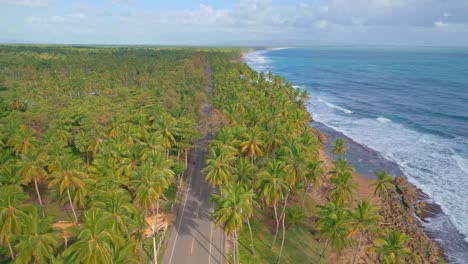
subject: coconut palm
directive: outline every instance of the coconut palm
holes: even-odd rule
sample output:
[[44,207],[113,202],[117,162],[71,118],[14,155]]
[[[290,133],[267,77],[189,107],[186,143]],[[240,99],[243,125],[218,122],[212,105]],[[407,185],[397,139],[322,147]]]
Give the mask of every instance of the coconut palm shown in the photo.
[[261,131],[258,127],[252,127],[248,129],[247,130],[243,137],[244,137],[244,142],[243,140],[240,144],[241,150],[239,150],[243,153],[246,152],[248,156],[251,160],[252,164],[254,163],[256,156],[262,156],[263,154],[262,148],[263,148],[264,143],[262,139],[263,135]]
[[334,163],[334,168],[328,173],[336,177],[340,177],[345,174],[349,173],[353,173],[355,171],[354,167],[350,166],[347,161],[346,159],[340,158],[332,163]]
[[206,162],[206,167],[202,171],[206,173],[205,180],[213,187],[217,185],[221,186],[232,180],[234,171],[233,165],[236,159],[232,153],[220,152],[222,153],[216,153],[214,149],[210,149],[211,153]]
[[378,212],[378,208],[371,205],[368,200],[364,200],[357,204],[357,207],[352,210],[350,215],[349,224],[351,228],[351,233],[347,236],[352,236],[357,233],[359,233],[358,243],[355,254],[353,260],[353,264],[357,262],[357,255],[360,249],[362,237],[363,233],[367,231],[371,231],[375,229],[380,221],[381,217]]
[[310,187],[310,183],[316,184],[320,176],[322,176],[325,172],[325,171],[322,166],[323,162],[324,161],[316,160],[318,161],[313,161],[308,164],[307,166],[307,170],[304,176],[305,191],[305,195],[303,197],[302,204],[302,208],[304,208],[305,200],[308,195],[308,192]]
[[389,262],[389,260],[394,260],[393,264],[394,263],[406,263],[405,258],[410,258],[414,256],[410,249],[408,249],[405,245],[408,240],[407,236],[399,230],[387,231],[386,235],[380,237],[377,241],[377,245],[372,249],[375,251],[383,258]]
[[14,129],[9,138],[8,137],[7,145],[11,146],[14,150],[17,155],[28,153],[33,149],[34,149],[36,144],[37,144],[37,139],[33,136],[36,132],[35,130],[29,127],[22,125],[20,125],[19,129]]
[[253,180],[253,175],[254,175],[257,168],[256,166],[251,164],[251,163],[247,157],[239,157],[237,160],[235,173],[237,177],[235,182],[241,186],[252,186]]
[[155,155],[141,165],[136,178],[134,181],[135,196],[135,200],[146,209],[153,208],[153,215],[156,216],[159,212],[159,198],[169,187],[171,181],[175,176],[174,172],[170,169],[173,163],[172,160],[165,160],[161,152],[159,155]]
[[17,174],[22,176],[24,184],[28,184],[33,181],[34,183],[37,196],[39,203],[42,208],[43,204],[39,188],[39,184],[45,179],[49,177],[48,173],[44,168],[46,165],[46,161],[47,159],[45,154],[39,150],[29,150],[28,152],[21,155],[21,158],[18,163],[19,169],[17,172]]
[[51,227],[54,220],[52,217],[41,217],[37,209],[29,211],[24,218],[21,218],[22,231],[18,238],[18,242],[15,247],[18,253],[15,259],[17,263],[48,263],[56,254],[61,244],[62,239],[59,231]]
[[164,114],[158,119],[159,131],[161,132],[163,139],[163,145],[166,151],[165,150],[166,155],[166,159],[170,158],[169,157],[169,153],[172,146],[176,144],[175,136],[178,131],[177,123],[175,119],[171,116],[168,114]]
[[81,164],[81,160],[74,158],[70,155],[62,156],[62,160],[58,163],[55,171],[50,175],[54,179],[48,184],[49,188],[56,186],[58,187],[59,194],[62,196],[66,191],[68,200],[74,216],[75,223],[79,222],[74,207],[74,202],[71,193],[86,187],[84,179],[88,176],[80,169],[83,168],[84,164]]
[[29,206],[22,205],[24,201],[28,199],[28,197],[23,191],[21,187],[16,185],[7,185],[5,186],[0,186],[0,245],[7,244],[10,252],[11,259],[15,259],[15,254],[12,245],[12,239],[15,234],[19,234],[22,230],[21,219],[26,217],[25,211]]
[[85,263],[89,264],[94,263],[103,263],[108,264],[113,263],[114,255],[114,246],[115,246],[122,242],[116,234],[112,232],[112,220],[111,215],[99,209],[94,209],[84,212],[83,221],[83,227],[75,227],[77,235],[77,241],[69,247],[63,252],[63,256],[67,258],[70,262],[77,263]]
[[342,205],[347,201],[351,201],[353,198],[353,192],[357,189],[357,185],[353,178],[352,173],[347,172],[340,175],[336,175],[330,178],[330,182],[333,184],[333,188],[330,191],[330,197],[340,205]]
[[377,179],[373,180],[371,186],[375,186],[374,193],[374,195],[378,195],[382,197],[387,197],[388,195],[390,190],[395,190],[395,186],[393,182],[393,177],[390,175],[385,171],[381,171],[379,172],[375,172],[375,175]]
[[278,216],[277,208],[279,200],[283,199],[287,202],[287,197],[289,194],[291,186],[286,179],[287,175],[285,162],[274,160],[271,162],[269,162],[265,170],[261,171],[259,174],[259,179],[257,183],[256,187],[260,189],[260,192],[265,201],[269,206],[273,206],[275,216],[276,224],[275,235],[272,244],[272,249],[275,244],[278,232],[280,218]]
[[137,212],[136,208],[131,202],[131,198],[127,191],[123,189],[117,189],[112,191],[106,192],[99,192],[93,196],[91,201],[90,206],[101,209],[111,215],[112,221],[111,229],[116,232],[126,237],[130,236],[128,228],[128,225],[131,220],[131,216]]
[[305,183],[305,177],[307,170],[307,157],[308,151],[304,147],[298,140],[294,139],[287,139],[285,145],[279,155],[280,159],[285,162],[286,166],[287,177],[286,180],[292,185],[290,186],[295,186],[298,181]]
[[254,198],[254,193],[252,189],[246,189],[243,187],[236,184],[230,184],[221,188],[221,195],[213,194],[210,199],[212,201],[216,204],[216,210],[213,212],[212,217],[215,221],[216,226],[222,225],[225,231],[228,235],[233,234],[234,238],[234,250],[235,248],[234,257],[235,263],[239,263],[238,234],[242,229],[244,218],[248,223],[251,240],[251,251],[253,255],[255,252],[252,233],[251,231],[249,219],[252,215],[255,203]]
[[318,206],[319,210],[319,220],[317,221],[318,227],[321,237],[326,239],[325,246],[323,250],[317,263],[320,263],[321,259],[323,258],[324,254],[328,247],[330,245],[337,248],[340,250],[345,246],[346,246],[348,242],[346,238],[349,233],[349,230],[347,226],[347,221],[349,216],[348,211],[341,206],[333,202],[329,202],[324,206]]
[[337,155],[341,158],[345,155],[348,149],[348,146],[346,146],[346,141],[342,138],[340,137],[334,142],[332,148],[332,152]]
[[0,186],[3,185],[18,185],[22,184],[23,180],[22,176],[17,174],[18,168],[16,165],[16,160],[11,158],[10,159],[4,160],[0,160],[1,165],[0,166]]

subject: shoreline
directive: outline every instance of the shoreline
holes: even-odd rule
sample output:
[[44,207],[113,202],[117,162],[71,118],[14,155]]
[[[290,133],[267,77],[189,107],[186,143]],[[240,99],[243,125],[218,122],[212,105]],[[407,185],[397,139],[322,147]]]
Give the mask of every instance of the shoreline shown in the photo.
[[[405,176],[395,176],[394,181],[397,191],[390,192],[389,198],[381,198],[373,194],[372,178],[363,174],[355,171],[352,176],[357,184],[357,188],[353,200],[358,201],[365,199],[369,200],[373,204],[380,207],[379,211],[384,221],[378,228],[384,229],[387,228],[398,229],[407,234],[409,238],[408,246],[414,254],[430,261],[430,263],[438,263],[442,261],[448,262],[448,257],[445,251],[440,244],[428,231],[422,224],[428,218],[439,212],[436,204],[430,204],[425,201],[429,196],[423,192],[407,180]],[[377,254],[368,250],[372,246],[376,238],[370,234],[366,234],[363,239],[363,243],[358,254],[361,263],[374,263],[378,261]],[[325,171],[330,171],[333,167],[333,158],[327,151],[328,135],[315,127],[311,126],[314,132],[319,138],[323,146],[319,152],[319,157],[324,163],[324,167]],[[332,263],[347,263],[352,260],[354,251],[347,249],[341,254],[331,253],[329,261]]]

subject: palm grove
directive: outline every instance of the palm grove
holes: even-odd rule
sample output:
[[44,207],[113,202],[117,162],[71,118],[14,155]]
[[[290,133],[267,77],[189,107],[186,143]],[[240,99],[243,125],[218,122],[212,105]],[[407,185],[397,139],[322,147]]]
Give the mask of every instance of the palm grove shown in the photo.
[[[241,50],[206,49],[108,48],[55,46],[0,46],[0,262],[27,263],[140,263],[152,261],[156,256],[154,241],[147,234],[149,218],[170,211],[194,140],[201,136],[200,122],[204,122],[202,107],[209,98],[217,110],[218,124],[216,138],[211,142],[205,170],[206,180],[220,191],[211,198],[216,207],[211,219],[223,227],[231,242],[232,262],[239,263],[267,257],[258,252],[258,215],[269,216],[268,245],[275,262],[288,262],[284,250],[291,227],[312,218],[319,248],[308,262],[319,262],[325,259],[330,250],[352,247],[359,251],[363,234],[373,233],[382,220],[374,207],[367,201],[355,201],[353,196],[356,186],[352,176],[353,169],[342,156],[346,153],[345,141],[338,140],[333,149],[339,156],[332,171],[326,171],[318,154],[322,145],[309,126],[311,117],[305,109],[306,93],[294,88],[278,76],[258,74],[239,61]],[[406,236],[395,230],[381,234],[381,238],[372,249],[377,252],[384,263],[398,263],[412,256],[405,246]],[[310,207],[308,201],[312,190],[328,182],[332,186],[326,193],[328,202]],[[377,195],[384,195],[393,188],[391,175],[378,173],[375,183]],[[210,99],[207,90],[209,64],[214,72],[214,95]],[[246,248],[239,243],[246,232],[249,242]],[[66,228],[60,225],[61,221],[69,222]]]
[[[0,262],[31,263],[142,263],[154,258],[152,241],[144,234],[148,228],[147,219],[171,208],[176,184],[186,165],[185,157],[198,133],[197,122],[200,116],[199,106],[206,101],[207,61],[203,53],[192,50],[129,49],[121,48],[2,46],[0,50],[0,115],[0,164]],[[61,221],[72,222],[67,228],[60,227]]]

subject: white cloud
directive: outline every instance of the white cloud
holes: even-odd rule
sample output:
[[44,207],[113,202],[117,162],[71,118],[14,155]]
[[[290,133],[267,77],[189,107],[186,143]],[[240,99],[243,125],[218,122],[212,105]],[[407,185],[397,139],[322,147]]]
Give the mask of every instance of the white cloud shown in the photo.
[[447,23],[445,23],[441,21],[436,21],[435,23],[434,21],[434,26],[437,28],[445,28],[449,26],[449,24]]
[[0,3],[2,3],[18,5],[33,7],[47,7],[51,5],[52,5],[53,1],[51,0],[0,0]]

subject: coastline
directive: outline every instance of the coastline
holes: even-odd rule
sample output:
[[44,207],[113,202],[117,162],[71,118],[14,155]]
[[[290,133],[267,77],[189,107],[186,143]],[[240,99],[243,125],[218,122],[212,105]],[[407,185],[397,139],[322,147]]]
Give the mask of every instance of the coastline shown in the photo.
[[[443,249],[441,255],[446,262],[455,263],[465,263],[468,250],[467,238],[453,223],[454,219],[443,210],[443,207],[436,203],[436,199],[425,193],[416,185],[411,175],[407,175],[402,171],[407,168],[402,166],[395,161],[390,159],[379,152],[366,146],[356,142],[351,138],[332,128],[319,122],[314,122],[310,125],[315,129],[319,126],[319,131],[328,134],[329,129],[331,137],[344,137],[350,146],[350,152],[346,157],[351,165],[353,165],[359,173],[355,178],[363,182],[370,182],[373,177],[375,170],[386,170],[393,176],[402,175],[405,180],[402,184],[411,186],[411,193],[416,193],[413,203],[403,208],[409,212],[402,211],[411,217],[410,222],[418,226],[417,229],[424,233],[433,243],[437,243],[439,247]],[[253,67],[258,71],[269,71],[268,67],[265,68],[263,61],[269,62],[270,59],[266,55],[250,56],[249,52],[243,52],[242,57],[243,61],[247,63],[252,67],[250,63],[254,61]],[[325,154],[330,155],[330,145],[325,146]],[[261,53],[267,52],[271,49],[263,49]],[[359,194],[355,197],[360,197],[362,190],[358,190]],[[257,66],[256,58],[261,62]],[[296,88],[302,88],[299,86],[293,86]],[[402,196],[399,192],[397,195]]]
[[[374,196],[373,191],[372,180],[370,177],[355,171],[353,177],[358,186],[354,198],[355,202],[365,199],[369,200],[373,204],[379,206],[383,221],[379,227],[380,229],[391,228],[397,228],[408,235],[410,238],[408,245],[412,252],[421,258],[432,263],[448,262],[447,254],[436,239],[431,236],[422,224],[426,217],[430,217],[432,213],[437,213],[437,207],[424,202],[427,195],[411,183],[403,176],[398,176],[393,179],[398,191],[392,191],[387,199]],[[378,258],[377,254],[367,249],[373,246],[376,237],[366,233],[363,238],[361,249],[358,254],[361,263],[374,263],[378,262]],[[319,153],[320,160],[324,161],[324,167],[325,171],[330,171],[333,167],[333,158],[327,153],[326,146],[328,139],[328,135],[316,128],[311,127],[318,136],[323,145]],[[348,263],[353,262],[354,248],[344,250],[340,255],[333,251],[330,255],[329,263]],[[316,194],[325,202],[323,194],[323,190],[318,190]],[[419,260],[414,263],[424,263]]]

